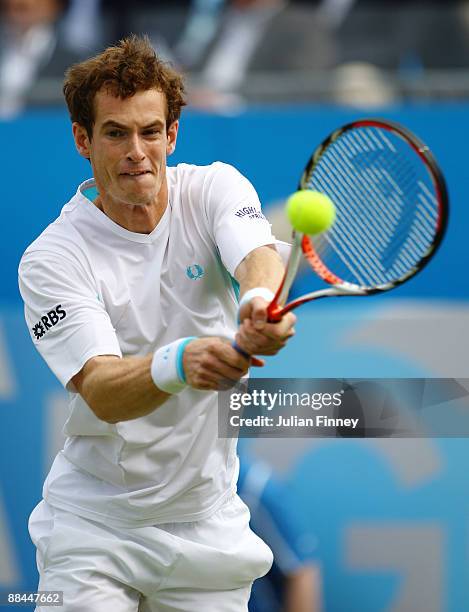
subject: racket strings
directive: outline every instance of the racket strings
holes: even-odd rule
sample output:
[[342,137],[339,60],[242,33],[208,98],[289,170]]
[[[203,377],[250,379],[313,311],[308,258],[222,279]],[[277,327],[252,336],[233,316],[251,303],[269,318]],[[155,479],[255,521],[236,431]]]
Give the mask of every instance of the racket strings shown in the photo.
[[409,273],[424,256],[431,246],[438,226],[439,212],[431,176],[418,155],[405,140],[391,132],[373,127],[359,127],[344,133],[324,150],[308,181],[307,187],[323,192],[333,200],[337,210],[336,222],[330,230],[314,238],[315,249],[326,267],[345,281],[364,286],[374,286],[396,281]]
[[[368,197],[375,198],[381,214],[380,219],[387,225],[389,240],[396,227],[405,212],[403,197],[405,192],[395,180],[393,176],[397,174],[398,170],[394,160],[398,159],[396,150],[384,134],[379,134],[384,142],[379,144],[378,151],[383,152],[382,144],[386,143],[394,155],[388,158],[389,167],[378,165],[381,161],[376,154],[370,161],[370,165],[362,168],[362,175],[368,180],[363,185],[367,192]],[[413,184],[415,180],[415,174],[412,167],[399,167],[401,184],[409,183]],[[361,142],[362,150],[355,150],[356,155],[363,154],[363,150],[372,150],[369,142]],[[356,137],[359,142],[364,140],[363,134],[357,132]],[[347,154],[342,142],[337,143],[342,149],[343,156]],[[378,140],[375,135],[374,141]]]
[[[376,215],[368,218],[368,225],[372,225],[374,237],[382,243],[387,244],[387,239],[392,233],[402,214],[402,204],[396,197],[392,197],[388,207],[381,190],[376,189],[375,184],[382,180],[383,171],[378,172],[374,167],[368,167],[363,170],[363,177],[367,180],[360,184],[354,183],[353,174],[355,168],[347,158],[347,150],[343,151],[342,143],[338,143],[338,154],[333,150],[331,150],[332,164],[328,164],[328,173],[333,169],[333,164],[336,164],[341,170],[342,178],[347,181],[347,185],[351,192],[352,203],[356,204],[359,212],[361,210],[363,199],[375,199],[380,215]],[[346,167],[342,162],[343,158],[348,162]],[[324,160],[326,164],[328,160]]]
[[[360,233],[360,239],[367,242],[368,248],[372,250],[373,258],[367,258],[369,264],[377,266],[380,272],[384,273],[389,260],[402,246],[396,238],[396,231],[403,217],[406,213],[402,199],[389,197],[388,199],[390,206],[386,208],[386,202],[381,192],[374,188],[377,181],[382,181],[382,175],[377,177],[375,173],[371,175],[368,171],[364,174],[371,182],[363,184],[369,188],[359,195],[354,201],[358,205],[351,211],[346,211],[354,216],[360,215],[361,198],[365,198],[371,201],[374,198],[377,208],[378,215],[374,216],[379,223],[373,226],[366,236],[361,231],[362,227],[360,223],[354,224],[351,228],[352,232]],[[370,230],[370,222],[363,228]],[[385,261],[385,255],[386,251],[388,261]],[[378,279],[374,278],[375,283]]]
[[[382,272],[382,268],[379,253],[372,242],[369,246],[373,254],[372,265],[375,261],[379,269],[375,272],[379,274],[374,274],[376,266],[370,265],[370,259],[367,250],[363,248],[363,241],[361,238],[360,233],[345,224],[342,217],[337,216],[334,231],[330,231],[318,238],[315,244],[319,255],[324,260],[330,249],[340,258],[344,265],[352,271],[361,284],[368,284],[368,280],[371,274],[374,279],[378,278]],[[317,188],[322,191],[324,190],[324,183],[321,183]],[[370,233],[374,234],[374,228],[367,225]]]
[[[376,197],[377,194],[357,193],[352,181],[342,168],[341,175],[343,188],[336,186],[336,192],[340,195],[345,215],[338,215],[334,231],[329,232],[319,243],[319,251],[322,257],[327,243],[347,266],[347,253],[353,256],[354,266],[351,259],[348,266],[352,268],[361,285],[378,284],[385,270],[381,260],[382,251],[388,247],[387,237],[393,229],[393,222],[382,216],[378,217],[362,216],[362,224],[351,224],[347,220],[361,213],[361,198],[366,197]],[[325,177],[321,177],[318,171],[318,184],[314,187],[326,192],[328,188],[327,177],[334,168],[340,168],[340,164],[336,161],[329,162],[324,160]],[[356,269],[360,266],[360,272]]]
[[[357,259],[355,264],[362,264],[366,268],[370,268],[370,264],[376,264],[378,274],[382,274],[383,268],[380,258],[382,249],[388,247],[385,238],[389,230],[380,218],[371,218],[367,216],[363,217],[363,225],[352,225],[345,223],[346,219],[354,216],[360,212],[360,200],[361,194],[357,194],[352,182],[345,171],[340,166],[340,162],[324,160],[324,176],[321,176],[321,169],[318,169],[318,190],[328,190],[327,178],[334,168],[341,170],[342,187],[338,182],[336,188],[340,196],[346,215],[337,216],[336,225],[333,232],[329,232],[319,249],[323,256],[326,243],[333,247],[344,262],[344,256],[341,251],[342,246],[345,254],[348,249]],[[368,251],[363,248],[365,231],[371,239],[367,244],[373,255],[371,261],[368,255]],[[359,279],[365,283],[362,274]],[[371,271],[376,267],[371,265]]]

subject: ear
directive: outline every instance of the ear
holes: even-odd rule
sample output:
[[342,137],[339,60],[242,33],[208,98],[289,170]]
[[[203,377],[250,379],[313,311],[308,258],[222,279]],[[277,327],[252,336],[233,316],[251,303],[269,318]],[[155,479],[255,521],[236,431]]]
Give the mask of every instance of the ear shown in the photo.
[[179,121],[175,120],[169,127],[167,131],[167,139],[166,152],[168,156],[172,154],[176,147],[177,135],[178,133]]
[[72,123],[72,130],[76,148],[80,155],[81,155],[87,159],[90,159],[91,155],[91,145],[89,137],[86,130],[83,126],[76,122]]

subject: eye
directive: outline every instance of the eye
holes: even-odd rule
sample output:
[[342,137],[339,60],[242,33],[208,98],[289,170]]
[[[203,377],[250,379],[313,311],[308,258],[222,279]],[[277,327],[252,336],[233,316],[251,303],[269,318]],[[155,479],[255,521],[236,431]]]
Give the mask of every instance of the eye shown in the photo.
[[151,137],[159,135],[161,131],[159,128],[149,128],[151,129],[144,130],[143,133],[144,136],[149,136]]
[[107,135],[112,138],[118,138],[123,136],[124,134],[125,133],[121,130],[117,129],[113,129],[109,131],[108,131]]

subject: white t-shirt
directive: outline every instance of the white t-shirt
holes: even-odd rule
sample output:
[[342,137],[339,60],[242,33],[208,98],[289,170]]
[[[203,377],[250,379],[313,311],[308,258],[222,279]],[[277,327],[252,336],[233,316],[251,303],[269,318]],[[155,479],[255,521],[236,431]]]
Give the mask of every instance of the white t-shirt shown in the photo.
[[214,512],[235,489],[237,475],[236,440],[218,438],[217,393],[186,388],[147,416],[112,424],[99,420],[78,393],[74,392],[70,380],[92,356],[107,354],[122,356],[145,355],[180,337],[209,335],[232,337],[236,329],[237,302],[232,276],[238,264],[253,249],[274,242],[269,223],[262,214],[258,197],[250,182],[232,167],[218,162],[205,167],[183,164],[166,169],[170,203],[156,228],[149,234],[132,233],[112,221],[89,200],[94,181],[86,181],[62,210],[61,215],[27,248],[19,267],[19,287],[25,303],[25,316],[34,344],[57,377],[70,390],[70,414],[65,426],[66,444],[56,458],[44,486],[44,498],[53,505],[99,521],[126,526],[198,520]]

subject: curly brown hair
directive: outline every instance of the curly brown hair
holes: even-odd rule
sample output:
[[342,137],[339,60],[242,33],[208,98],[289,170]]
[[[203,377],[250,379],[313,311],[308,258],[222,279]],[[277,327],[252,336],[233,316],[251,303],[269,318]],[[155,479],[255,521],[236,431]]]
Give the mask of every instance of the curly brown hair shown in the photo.
[[183,77],[157,56],[148,38],[132,35],[122,40],[115,46],[109,47],[96,56],[70,67],[66,72],[63,91],[72,122],[77,122],[85,128],[91,140],[95,116],[94,100],[97,92],[104,88],[113,95],[122,99],[133,96],[136,92],[157,89],[165,94],[167,106],[166,122],[168,127],[180,117],[182,107],[186,104]]

